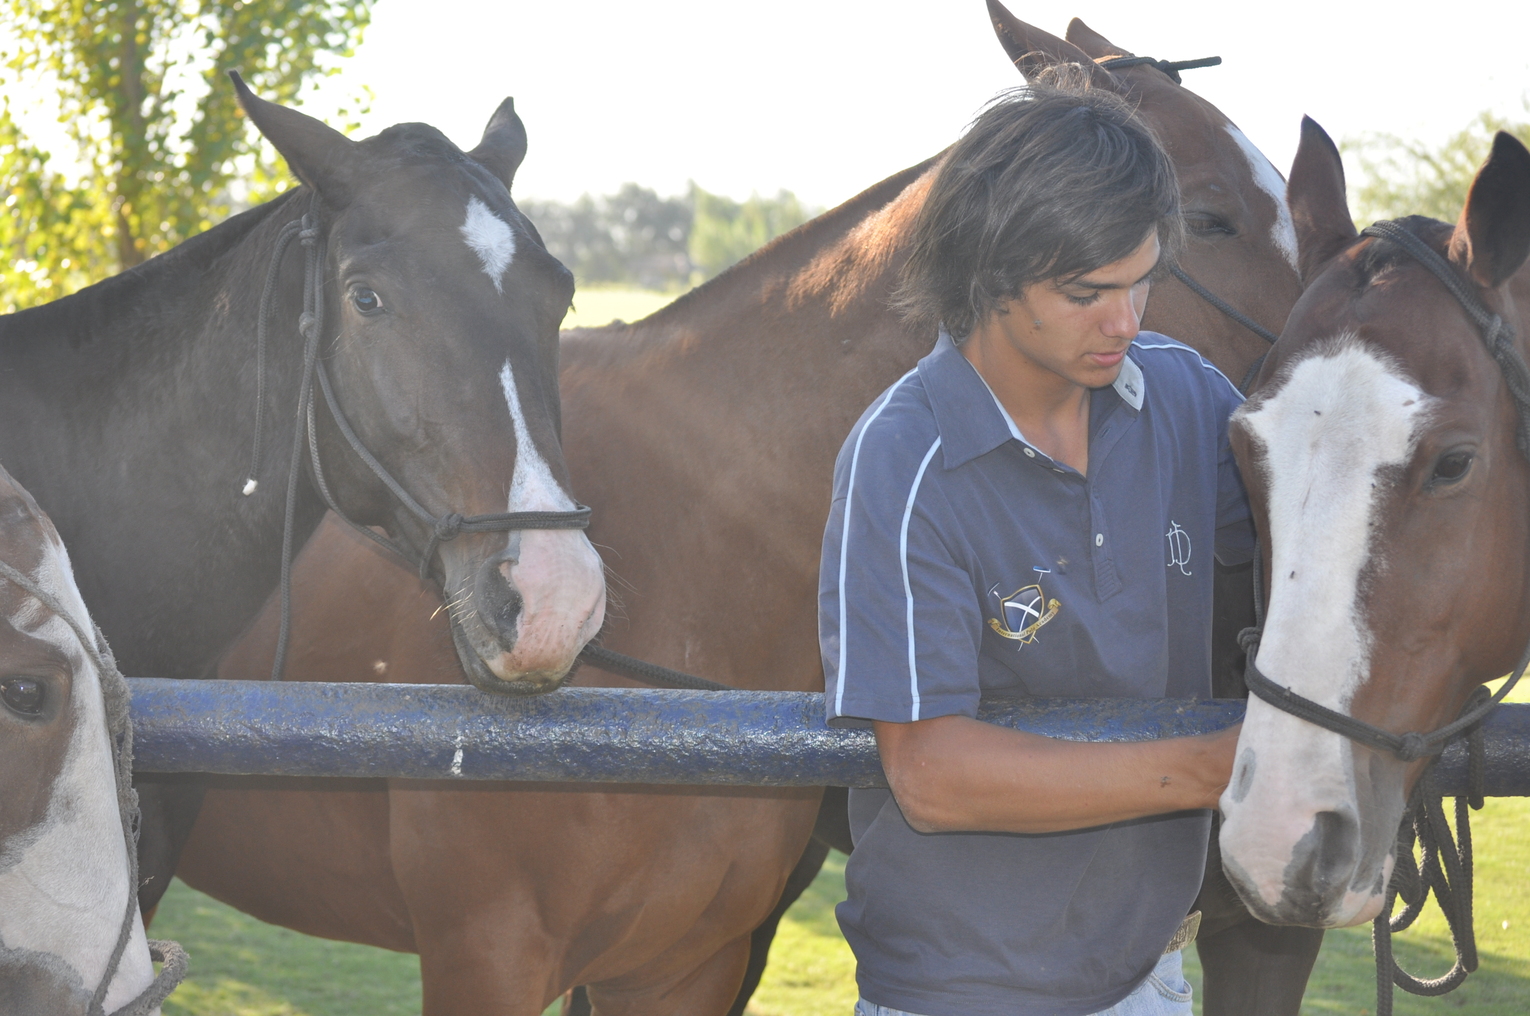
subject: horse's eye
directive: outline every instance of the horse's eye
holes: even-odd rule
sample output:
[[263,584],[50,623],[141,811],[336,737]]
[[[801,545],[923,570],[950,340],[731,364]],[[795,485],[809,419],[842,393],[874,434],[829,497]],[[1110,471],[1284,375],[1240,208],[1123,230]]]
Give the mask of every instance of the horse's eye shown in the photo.
[[1217,215],[1205,212],[1189,212],[1184,215],[1185,224],[1189,232],[1198,236],[1235,236],[1238,232],[1227,220]]
[[11,711],[23,716],[35,716],[42,712],[45,699],[45,687],[40,679],[29,677],[14,677],[0,681],[0,698]]
[[1432,485],[1452,484],[1463,478],[1471,466],[1474,456],[1470,451],[1453,451],[1445,454],[1437,461],[1431,481]]
[[375,291],[362,287],[358,287],[351,290],[350,297],[352,303],[356,310],[364,315],[371,315],[383,311],[383,305]]

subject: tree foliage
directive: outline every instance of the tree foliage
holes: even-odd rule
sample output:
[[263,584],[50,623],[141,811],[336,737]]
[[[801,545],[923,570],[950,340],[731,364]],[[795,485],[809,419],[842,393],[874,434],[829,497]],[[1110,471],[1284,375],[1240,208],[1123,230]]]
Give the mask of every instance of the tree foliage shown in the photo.
[[1494,135],[1500,130],[1509,132],[1530,146],[1530,122],[1511,120],[1484,110],[1465,128],[1436,147],[1390,134],[1375,134],[1348,140],[1341,146],[1345,153],[1354,156],[1362,172],[1361,182],[1350,191],[1357,222],[1362,224],[1416,213],[1454,223],[1463,208],[1470,183],[1489,153]]
[[692,184],[691,191],[694,219],[689,245],[690,260],[703,277],[710,278],[742,259],[772,239],[807,221],[810,214],[790,191],[782,190],[772,199],[755,194],[741,204],[724,196],[711,194]]
[[704,190],[692,182],[685,196],[660,197],[654,190],[627,182],[615,194],[597,198],[586,194],[571,204],[531,199],[519,200],[519,206],[537,226],[549,250],[569,267],[581,284],[621,284],[661,290],[680,289],[711,278],[779,235],[816,214],[787,190],[770,199],[755,195],[742,203]]
[[337,58],[351,54],[369,20],[372,0],[0,0],[0,28],[6,43],[0,59],[6,96],[53,90],[60,122],[78,153],[72,173],[22,135],[8,100],[0,113],[0,188],[5,193],[6,213],[0,223],[0,302],[12,308],[54,298],[167,249],[224,217],[241,201],[262,201],[288,186],[286,173],[241,114],[225,73],[236,68],[261,96],[291,104],[307,81],[337,70]]

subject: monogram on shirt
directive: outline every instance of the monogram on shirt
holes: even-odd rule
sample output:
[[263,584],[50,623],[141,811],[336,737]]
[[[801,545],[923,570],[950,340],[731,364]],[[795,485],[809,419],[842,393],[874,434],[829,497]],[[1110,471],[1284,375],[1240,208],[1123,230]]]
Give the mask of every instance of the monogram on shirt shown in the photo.
[[1177,567],[1182,575],[1188,576],[1192,574],[1188,567],[1190,563],[1192,551],[1192,544],[1189,534],[1176,522],[1171,520],[1170,529],[1165,533],[1168,544],[1168,558],[1167,567],[1172,568]]

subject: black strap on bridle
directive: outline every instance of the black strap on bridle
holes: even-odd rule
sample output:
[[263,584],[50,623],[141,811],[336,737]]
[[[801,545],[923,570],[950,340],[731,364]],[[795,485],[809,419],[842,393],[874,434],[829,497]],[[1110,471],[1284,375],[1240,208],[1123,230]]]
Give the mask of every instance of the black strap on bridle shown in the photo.
[[1137,66],[1150,66],[1160,71],[1169,77],[1177,84],[1183,84],[1179,71],[1220,65],[1223,59],[1219,56],[1180,61],[1168,61],[1146,56],[1118,56],[1097,61],[1098,66],[1114,70],[1124,69]]
[[309,213],[283,226],[274,248],[263,292],[257,329],[257,414],[251,473],[242,490],[246,497],[256,491],[261,445],[260,433],[264,403],[267,321],[273,311],[275,284],[283,257],[293,238],[298,238],[305,249],[304,298],[297,329],[304,339],[304,359],[286,493],[280,585],[281,621],[271,680],[281,680],[290,637],[291,613],[291,570],[297,497],[305,432],[315,485],[325,505],[350,527],[404,561],[413,561],[405,547],[348,517],[329,489],[320,458],[315,415],[315,378],[331,417],[350,448],[411,514],[424,524],[432,535],[417,563],[421,579],[426,578],[437,548],[462,533],[507,532],[534,529],[587,529],[591,510],[582,505],[570,511],[534,511],[494,513],[466,516],[451,511],[437,517],[421,505],[376,458],[355,433],[336,398],[319,349],[323,328],[326,250],[316,211],[318,200],[315,196]]
[[[1170,266],[1170,273],[1194,293],[1225,315],[1271,344],[1277,341],[1279,336],[1219,297],[1192,277],[1177,263]],[[1246,396],[1268,353],[1259,355],[1250,366],[1238,386],[1240,392]]]
[[[69,626],[86,656],[96,668],[104,705],[104,716],[112,752],[115,789],[128,860],[128,893],[123,919],[114,948],[86,1010],[87,1016],[105,1016],[104,1003],[139,916],[137,846],[140,824],[140,813],[137,793],[132,784],[133,737],[128,708],[129,690],[103,634],[94,625],[89,633],[61,603],[34,580],[4,561],[0,561],[0,577],[20,588]],[[163,963],[161,970],[139,994],[109,1016],[145,1016],[160,1005],[188,973],[189,959],[183,948],[173,941],[148,940],[151,960]]]
[[[1372,924],[1377,967],[1377,1016],[1391,1016],[1393,984],[1417,995],[1440,995],[1457,987],[1478,964],[1472,918],[1472,856],[1469,809],[1481,809],[1486,781],[1481,723],[1519,681],[1530,664],[1529,645],[1511,675],[1493,695],[1476,688],[1456,720],[1432,732],[1395,734],[1324,706],[1275,683],[1258,669],[1255,659],[1263,625],[1261,556],[1255,553],[1256,626],[1242,631],[1239,640],[1246,652],[1245,681],[1250,692],[1276,708],[1382,753],[1389,753],[1407,763],[1439,755],[1447,743],[1461,736],[1468,739],[1468,794],[1455,800],[1457,840],[1452,838],[1440,794],[1436,791],[1428,768],[1415,786],[1399,834],[1395,866],[1382,912]],[[1511,326],[1489,308],[1444,257],[1396,221],[1382,221],[1364,229],[1360,235],[1394,243],[1429,270],[1449,290],[1478,329],[1516,404],[1516,440],[1521,453],[1530,459],[1530,377]],[[1412,977],[1397,964],[1391,948],[1391,934],[1411,925],[1432,890],[1452,932],[1457,961],[1445,976],[1428,980]],[[1394,917],[1390,913],[1397,897],[1404,899],[1404,912]],[[1417,839],[1422,859],[1414,866],[1411,852]]]

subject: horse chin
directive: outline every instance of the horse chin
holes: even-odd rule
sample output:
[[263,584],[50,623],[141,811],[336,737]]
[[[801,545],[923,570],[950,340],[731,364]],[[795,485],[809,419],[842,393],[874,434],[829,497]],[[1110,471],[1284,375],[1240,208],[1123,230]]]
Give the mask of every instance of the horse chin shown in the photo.
[[[513,676],[500,676],[478,651],[464,629],[465,624],[454,615],[449,625],[458,658],[469,681],[480,690],[494,694],[523,696],[547,693],[562,687],[572,672],[573,659],[563,670],[537,670],[517,673],[510,671]],[[510,653],[499,652],[494,660],[502,669]]]

